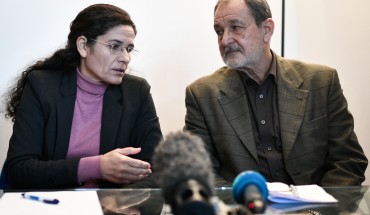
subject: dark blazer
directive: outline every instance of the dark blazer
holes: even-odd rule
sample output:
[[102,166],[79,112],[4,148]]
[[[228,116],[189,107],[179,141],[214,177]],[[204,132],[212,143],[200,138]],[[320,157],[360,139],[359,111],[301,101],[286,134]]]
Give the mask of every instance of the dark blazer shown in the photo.
[[[9,183],[16,188],[50,188],[73,187],[78,186],[77,176],[79,159],[65,159],[67,154],[77,89],[77,71],[33,71],[29,76],[21,98],[15,121],[5,164],[6,175]],[[154,104],[150,92],[150,86],[144,79],[126,74],[121,85],[110,85],[105,92],[103,103],[100,155],[117,148],[130,147],[141,147],[142,151],[133,157],[150,162],[155,147],[162,138],[160,127]],[[117,185],[106,183],[102,186],[112,187]]]
[[[354,124],[353,117],[347,109],[347,102],[342,92],[337,73],[334,69],[320,65],[311,65],[297,61],[284,59],[274,54],[277,59],[277,83],[278,107],[280,122],[280,129],[285,167],[295,184],[317,184],[323,186],[346,185],[360,185],[365,179],[364,173],[368,162],[353,130]],[[246,93],[237,71],[224,67],[209,76],[203,77],[186,88],[186,106],[187,110],[184,129],[202,137],[209,149],[217,173],[219,177],[218,185],[223,183],[230,184],[239,173],[246,170],[259,171],[258,159],[257,154]],[[227,182],[221,180],[226,178]]]

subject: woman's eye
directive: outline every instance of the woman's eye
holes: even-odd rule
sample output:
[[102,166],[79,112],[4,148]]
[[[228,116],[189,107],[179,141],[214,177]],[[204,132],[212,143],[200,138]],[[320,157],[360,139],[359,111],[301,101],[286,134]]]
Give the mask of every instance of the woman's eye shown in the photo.
[[120,48],[120,46],[118,45],[112,44],[111,47],[113,51],[118,51]]
[[133,51],[134,49],[134,48],[130,46],[126,48],[126,51],[129,53]]

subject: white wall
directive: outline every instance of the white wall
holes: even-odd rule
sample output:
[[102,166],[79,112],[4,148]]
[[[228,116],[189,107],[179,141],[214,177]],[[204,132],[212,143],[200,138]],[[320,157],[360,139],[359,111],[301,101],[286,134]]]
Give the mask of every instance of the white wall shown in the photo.
[[[307,61],[328,65],[337,69],[341,82],[342,87],[349,104],[349,108],[353,115],[355,120],[355,131],[367,157],[370,158],[370,140],[369,129],[370,116],[369,112],[370,108],[370,86],[369,82],[370,78],[370,71],[369,67],[370,57],[370,23],[369,25],[370,15],[369,11],[370,5],[370,0],[312,0],[306,1],[286,0],[286,21],[285,56],[289,58],[296,58]],[[366,171],[366,180],[364,184],[370,185],[370,169]]]

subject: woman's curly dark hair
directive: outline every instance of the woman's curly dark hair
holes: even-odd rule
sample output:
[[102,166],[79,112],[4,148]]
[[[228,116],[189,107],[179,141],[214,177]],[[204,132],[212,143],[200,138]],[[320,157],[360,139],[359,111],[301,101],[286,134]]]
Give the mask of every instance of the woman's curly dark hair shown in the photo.
[[[70,26],[70,31],[67,43],[65,47],[56,51],[56,52],[46,59],[38,61],[34,64],[30,66],[17,77],[14,84],[10,88],[6,94],[5,101],[6,105],[5,110],[5,117],[10,119],[14,122],[16,118],[17,111],[22,93],[27,81],[28,74],[35,70],[57,70],[70,71],[77,68],[80,63],[80,56],[77,49],[76,42],[77,38],[81,36],[88,38],[96,39],[99,36],[104,34],[113,28],[120,25],[127,25],[131,26],[136,34],[137,32],[136,27],[129,14],[124,10],[115,6],[107,4],[96,4],[88,7],[81,11],[71,23]],[[88,40],[86,45],[91,46],[96,42],[92,40]]]

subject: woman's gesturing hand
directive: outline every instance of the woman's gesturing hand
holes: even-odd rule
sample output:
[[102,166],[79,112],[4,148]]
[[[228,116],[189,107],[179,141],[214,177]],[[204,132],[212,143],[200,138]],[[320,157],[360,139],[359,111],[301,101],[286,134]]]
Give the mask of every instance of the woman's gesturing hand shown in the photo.
[[152,172],[150,163],[129,157],[129,155],[138,154],[141,150],[141,148],[126,147],[128,148],[121,148],[113,150],[103,155],[100,160],[101,173],[104,180],[119,184],[128,184],[142,179],[148,176]]

